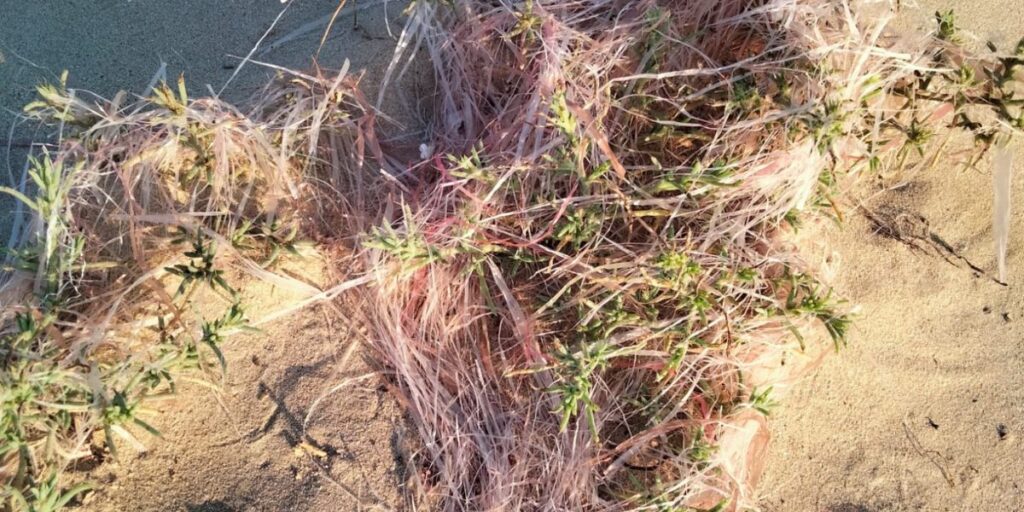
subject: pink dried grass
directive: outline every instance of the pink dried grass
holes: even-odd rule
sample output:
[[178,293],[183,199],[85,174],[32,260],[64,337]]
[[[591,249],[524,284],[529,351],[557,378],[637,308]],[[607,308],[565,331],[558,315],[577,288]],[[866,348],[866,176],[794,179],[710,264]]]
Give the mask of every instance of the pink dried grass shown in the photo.
[[[901,113],[870,97],[885,96],[925,61],[922,53],[897,53],[881,41],[884,21],[862,26],[845,3],[768,1],[695,1],[672,2],[536,1],[514,6],[475,1],[414,3],[403,41],[428,53],[435,67],[438,94],[432,141],[438,154],[479,155],[479,164],[436,157],[410,171],[416,182],[401,212],[392,210],[382,221],[430,252],[413,265],[376,245],[366,253],[366,267],[375,278],[362,318],[371,326],[368,341],[394,378],[424,445],[428,473],[423,482],[442,510],[654,510],[657,506],[711,508],[725,500],[731,509],[752,505],[767,433],[762,415],[740,405],[757,387],[790,382],[799,369],[821,359],[790,335],[795,328],[807,330],[809,319],[759,311],[785,302],[794,288],[781,277],[807,268],[784,241],[786,217],[822,199],[821,175],[864,167],[882,141],[877,127]],[[581,412],[560,430],[557,398],[551,390],[567,378],[553,353],[618,299],[634,313],[647,305],[631,296],[652,281],[657,259],[667,251],[680,251],[701,268],[695,290],[713,294],[716,306],[704,314],[693,313],[615,328],[601,342],[623,351],[594,377],[590,398],[597,406],[592,426]],[[560,226],[584,211],[606,220],[576,246],[553,241]],[[672,328],[693,325],[703,344],[686,349],[677,369],[670,369]],[[728,103],[740,86],[757,88],[762,101],[746,109]],[[757,270],[756,284],[712,287],[742,267]],[[703,438],[719,447],[716,456],[700,461],[681,448]],[[655,185],[674,176],[692,177],[691,186],[669,195]],[[506,258],[514,252],[546,263],[516,266]],[[801,355],[807,364],[782,367],[777,361]],[[661,128],[673,136],[652,146],[649,138]],[[722,179],[704,178],[717,160]],[[592,182],[586,175],[602,165],[606,173]],[[639,407],[632,400],[648,396],[651,405]],[[822,107],[835,104],[834,117]]]
[[[130,319],[144,287],[170,303],[157,279],[170,258],[164,234],[168,225],[202,230],[221,244],[237,270],[304,291],[303,304],[342,296],[352,321],[367,327],[366,341],[390,377],[423,445],[412,479],[423,493],[412,504],[447,510],[655,510],[663,508],[743,508],[753,503],[767,439],[766,420],[753,402],[755,391],[789,383],[824,355],[817,340],[840,319],[788,306],[795,299],[824,293],[787,239],[792,214],[832,200],[826,181],[897,153],[886,127],[906,114],[891,94],[927,66],[927,52],[896,53],[882,37],[883,19],[863,25],[847,4],[818,1],[538,1],[515,4],[415,1],[385,81],[407,68],[405,57],[422,50],[434,64],[437,86],[436,112],[424,161],[406,166],[376,135],[380,119],[345,68],[334,77],[283,71],[282,81],[258,95],[248,115],[214,99],[135,104],[63,98],[56,111],[89,121],[88,128],[58,148],[57,158],[87,165],[75,193],[76,222],[91,239],[90,261],[113,257],[125,263],[115,272],[83,285],[82,301],[101,318],[93,334]],[[330,252],[346,280],[325,291],[264,268],[230,248],[229,233],[245,218],[298,217]],[[560,404],[573,377],[570,360],[582,361],[597,346],[612,353],[587,376],[589,408],[566,409]],[[200,159],[211,161],[197,187],[181,185]],[[612,313],[624,315],[610,328],[590,333]],[[697,269],[684,279],[669,264]],[[188,141],[200,136],[208,155]]]

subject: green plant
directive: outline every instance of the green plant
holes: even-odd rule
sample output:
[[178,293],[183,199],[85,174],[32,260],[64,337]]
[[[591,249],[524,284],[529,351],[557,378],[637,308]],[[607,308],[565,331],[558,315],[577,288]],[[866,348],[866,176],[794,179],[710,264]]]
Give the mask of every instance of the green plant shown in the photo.
[[715,445],[705,438],[704,428],[696,428],[690,441],[687,453],[688,459],[698,466],[706,465],[710,460],[716,449]]
[[[162,342],[124,358],[102,353],[69,354],[69,340],[76,336],[89,335],[88,327],[68,320],[83,313],[70,308],[71,285],[44,288],[31,295],[16,309],[10,322],[4,321],[0,337],[0,440],[0,469],[11,470],[11,478],[2,482],[0,496],[5,510],[57,511],[91,486],[82,483],[66,490],[61,483],[61,471],[67,462],[90,455],[88,450],[75,447],[95,429],[105,432],[105,443],[112,456],[117,456],[116,437],[137,446],[142,445],[127,427],[138,427],[154,435],[160,433],[139,416],[146,412],[144,402],[173,390],[174,377],[203,367],[194,341],[188,341],[187,330],[169,338],[162,316],[159,320]],[[235,303],[222,318],[203,323],[201,342],[215,353],[223,369],[226,364],[218,346],[227,334],[246,326],[240,305]],[[47,269],[54,277],[46,282],[65,283],[71,278],[64,269],[81,266],[58,260],[70,256],[66,251],[41,251],[49,255]],[[46,190],[52,183],[44,180],[36,201],[54,197]],[[66,223],[51,223],[48,229],[67,230]],[[73,357],[78,363],[69,367],[60,363]],[[73,255],[82,258],[80,247]],[[45,235],[58,235],[48,230]]]
[[936,11],[935,16],[938,27],[937,37],[942,40],[953,43],[959,43],[960,39],[956,25],[956,20],[953,9],[943,11]]
[[598,236],[602,227],[602,219],[600,213],[583,209],[576,209],[568,213],[554,232],[554,238],[562,245],[568,245],[574,248],[578,248],[591,242]]
[[405,215],[404,231],[395,230],[391,225],[386,223],[379,227],[374,227],[362,246],[371,249],[376,249],[385,252],[401,261],[405,267],[403,272],[411,272],[436,262],[443,261],[451,255],[450,250],[429,243],[417,227],[411,220],[411,212],[406,204],[402,206]]
[[770,396],[773,390],[773,386],[769,386],[761,390],[755,389],[751,390],[749,401],[749,407],[757,411],[768,417],[778,404],[779,403]]
[[516,22],[513,28],[504,36],[510,39],[522,34],[527,42],[532,42],[538,38],[538,33],[542,20],[534,11],[534,4],[533,0],[525,0],[522,5],[522,10],[515,13],[516,18]]
[[207,242],[202,230],[198,229],[191,233],[183,228],[180,235],[171,242],[177,244],[187,241],[191,244],[192,249],[184,253],[185,257],[190,259],[187,263],[173,265],[165,268],[168,273],[181,277],[181,282],[175,293],[176,298],[190,289],[192,285],[198,282],[207,284],[214,292],[219,288],[234,297],[237,293],[223,278],[223,270],[216,268],[214,260],[216,253],[216,246],[213,241]]
[[593,399],[595,388],[595,381],[600,371],[607,367],[612,359],[629,355],[635,351],[637,347],[614,347],[604,342],[595,342],[584,345],[574,352],[562,346],[554,355],[556,362],[555,368],[559,376],[558,380],[547,391],[557,397],[559,401],[558,409],[554,412],[560,417],[559,428],[564,433],[568,428],[570,421],[578,415],[585,417],[594,443],[599,441],[599,430],[595,417],[599,407]]
[[[824,291],[811,277],[804,274],[792,274],[789,279],[790,290],[786,298],[784,306],[784,312],[789,315],[804,316],[813,318],[821,322],[832,340],[837,351],[847,343],[847,335],[852,319],[849,314],[839,313],[836,302],[833,298],[833,293],[831,289]],[[803,336],[790,323],[793,334],[803,343]]]
[[[0,189],[24,204],[35,221],[20,245],[4,249],[9,276],[31,282],[31,288],[13,302],[0,315],[0,511],[58,511],[92,487],[88,483],[66,485],[63,470],[74,461],[107,451],[116,458],[120,441],[142,447],[133,430],[160,434],[143,416],[153,413],[145,405],[151,400],[176,392],[175,380],[187,374],[194,381],[208,380],[205,349],[214,355],[223,373],[227,363],[220,347],[226,335],[249,327],[237,299],[223,315],[209,321],[188,314],[184,305],[197,283],[205,283],[214,291],[238,295],[217,265],[216,246],[205,234],[205,227],[180,228],[178,237],[165,237],[162,230],[147,230],[141,245],[156,254],[187,241],[186,262],[167,266],[165,271],[182,279],[170,301],[131,294],[121,286],[148,259],[118,252],[90,227],[124,229],[103,210],[120,196],[117,188],[104,188],[100,194],[93,187],[111,187],[118,182],[93,173],[108,150],[102,144],[117,144],[116,133],[99,144],[90,139],[98,110],[83,104],[66,86],[66,74],[59,87],[40,86],[41,100],[25,107],[30,116],[68,128],[67,137],[78,142],[74,150],[58,149],[54,157],[48,151],[29,159],[30,190]],[[297,231],[273,222],[254,237],[253,250],[269,254],[268,265],[283,251],[298,252]],[[160,88],[155,102],[178,118],[185,116],[189,100],[182,89],[177,97]],[[122,327],[117,319],[130,318],[134,310],[155,316],[155,330]],[[92,446],[93,432],[102,432],[103,446]],[[179,122],[154,116],[152,126]],[[90,201],[103,198],[98,210]],[[118,155],[118,165],[131,165]],[[203,131],[197,124],[192,131],[197,134]],[[199,195],[198,188],[187,193]]]
[[227,364],[220,347],[226,336],[231,334],[240,330],[251,330],[252,328],[248,326],[242,306],[236,301],[223,316],[213,321],[204,321],[201,328],[202,332],[201,341],[213,351],[217,358],[221,366],[222,371],[226,371]]
[[58,122],[75,130],[83,130],[94,125],[100,118],[86,102],[67,89],[68,71],[64,70],[57,85],[49,84],[41,84],[36,89],[39,99],[26,105],[23,110],[29,117],[46,122]]
[[53,307],[58,299],[66,276],[81,265],[80,260],[85,239],[72,231],[72,224],[67,207],[68,196],[83,165],[80,161],[72,167],[66,168],[63,162],[54,162],[47,153],[40,159],[30,157],[28,174],[36,188],[36,195],[32,198],[12,188],[0,186],[0,192],[8,194],[25,204],[44,224],[39,234],[24,247],[5,250],[13,256],[13,269],[33,274],[40,278],[36,286],[36,292],[47,306]]
[[232,246],[237,249],[254,251],[261,255],[261,265],[265,268],[272,267],[284,253],[301,259],[308,250],[310,243],[299,239],[299,229],[294,223],[286,224],[276,218],[269,222],[264,221],[258,222],[252,219],[244,219],[239,226],[232,231],[228,237]]
[[29,489],[28,497],[16,490],[12,495],[12,500],[16,507],[28,512],[58,512],[79,495],[92,489],[92,485],[86,483],[78,484],[69,489],[65,490],[60,487],[56,472],[37,486]]
[[471,150],[468,154],[457,157],[453,155],[448,155],[448,160],[453,166],[449,171],[452,176],[459,178],[471,180],[475,180],[488,185],[493,185],[498,179],[489,173],[490,169],[485,164],[482,159],[481,154],[482,147],[478,145]]

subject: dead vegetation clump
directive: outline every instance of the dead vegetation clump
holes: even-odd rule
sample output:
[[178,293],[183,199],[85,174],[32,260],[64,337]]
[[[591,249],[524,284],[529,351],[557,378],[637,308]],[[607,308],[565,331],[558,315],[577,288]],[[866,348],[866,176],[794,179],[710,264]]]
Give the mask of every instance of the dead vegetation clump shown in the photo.
[[[392,373],[425,446],[423,485],[443,510],[724,510],[751,506],[767,435],[764,419],[774,402],[772,384],[791,379],[818,356],[822,337],[841,348],[851,318],[787,241],[806,212],[842,217],[839,183],[848,176],[916,165],[936,128],[948,123],[974,133],[980,153],[1021,118],[1008,87],[1022,54],[982,60],[958,48],[951,15],[940,14],[938,37],[919,46],[901,47],[884,35],[885,18],[859,17],[848,3],[767,1],[524,2],[513,4],[470,1],[414,3],[402,42],[421,45],[434,62],[439,99],[429,157],[402,175],[410,189],[365,238],[367,270],[376,276],[364,314],[371,344]],[[970,120],[975,108],[993,107],[998,119],[983,125]]]
[[[57,480],[61,467],[113,449],[115,438],[135,443],[145,402],[173,389],[174,376],[216,374],[220,338],[229,332],[273,317],[247,321],[226,268],[302,292],[305,299],[282,310],[335,298],[392,380],[423,445],[410,481],[412,504],[450,510],[722,510],[751,506],[767,439],[765,418],[774,404],[773,385],[790,380],[831,345],[844,345],[849,313],[798,254],[789,237],[809,211],[842,218],[840,183],[849,176],[913,165],[927,152],[934,129],[946,122],[974,134],[980,153],[1023,122],[1013,92],[1024,49],[983,60],[960,49],[951,15],[941,15],[936,39],[907,49],[884,37],[885,18],[864,18],[845,2],[765,0],[446,2],[414,1],[398,48],[428,54],[437,78],[436,114],[417,163],[407,164],[377,138],[378,116],[345,71],[332,77],[289,72],[259,96],[248,115],[213,98],[190,99],[183,85],[158,87],[142,101],[88,101],[61,86],[41,89],[43,101],[28,108],[64,137],[33,169],[37,192],[14,191],[34,212],[23,245],[6,260],[31,283],[31,294],[8,281],[0,375],[4,379],[2,475],[7,508],[58,507],[82,489],[65,490]],[[325,291],[272,269],[280,254],[301,252],[300,237],[312,236],[343,276]],[[224,315],[213,319],[191,310],[188,301],[199,284],[224,298]],[[397,53],[385,81],[402,72],[408,53]]]

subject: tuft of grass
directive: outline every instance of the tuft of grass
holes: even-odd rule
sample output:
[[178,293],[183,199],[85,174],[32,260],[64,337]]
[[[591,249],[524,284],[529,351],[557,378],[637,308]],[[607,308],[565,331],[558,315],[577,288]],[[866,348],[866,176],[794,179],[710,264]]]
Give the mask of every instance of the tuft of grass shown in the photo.
[[123,94],[111,102],[68,87],[66,72],[57,86],[39,86],[40,100],[26,106],[26,116],[60,135],[61,144],[32,157],[28,174],[32,181],[30,189],[0,188],[26,206],[29,216],[17,244],[4,250],[0,316],[0,511],[57,511],[74,502],[92,487],[67,477],[67,469],[83,461],[116,457],[124,445],[145,449],[144,435],[160,436],[151,422],[150,402],[177,392],[181,378],[214,386],[228,367],[222,344],[229,335],[252,329],[229,268],[285,286],[296,280],[269,271],[284,254],[300,255],[307,249],[302,237],[316,228],[295,223],[315,185],[297,189],[320,146],[317,136],[331,130],[331,143],[350,146],[366,132],[354,124],[358,110],[351,84],[338,75],[331,83],[310,76],[271,87],[250,118],[216,99],[189,97],[182,77],[173,90],[164,83],[134,104],[123,105]]

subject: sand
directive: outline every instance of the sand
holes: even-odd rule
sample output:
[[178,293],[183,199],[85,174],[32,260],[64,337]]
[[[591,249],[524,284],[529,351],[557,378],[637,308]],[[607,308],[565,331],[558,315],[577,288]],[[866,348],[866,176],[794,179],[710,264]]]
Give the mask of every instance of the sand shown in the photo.
[[[367,87],[377,83],[403,24],[399,20],[406,2],[377,0],[348,0],[320,53],[316,55],[328,19],[338,4],[338,0],[294,0],[285,6],[277,0],[177,0],[173,2],[111,0],[67,0],[60,2],[24,2],[17,0],[0,0],[0,53],[0,107],[15,112],[34,97],[34,86],[43,80],[55,81],[65,68],[70,74],[70,86],[108,97],[121,89],[140,94],[163,62],[171,79],[183,72],[192,91],[206,93],[209,87],[219,92],[242,60],[281,15],[252,58],[301,70],[315,59],[324,68],[338,69],[346,58],[354,70],[368,69]],[[249,63],[223,92],[227,100],[243,99],[266,83],[274,71]],[[7,111],[4,129],[12,122]]]
[[[771,512],[808,511],[849,512],[912,511],[1012,511],[1024,509],[1024,305],[1020,291],[1024,281],[1024,231],[1019,220],[1023,183],[1018,177],[1013,184],[1014,207],[1007,288],[974,274],[963,265],[954,266],[936,254],[917,250],[879,234],[866,216],[853,212],[842,227],[820,224],[812,237],[821,239],[818,255],[832,252],[839,265],[834,284],[840,293],[862,309],[852,333],[849,348],[830,358],[786,398],[770,424],[774,435],[762,489],[764,509]],[[990,160],[980,166],[982,171],[965,171],[946,158],[931,171],[909,179],[905,187],[875,196],[877,183],[862,183],[852,196],[866,199],[866,208],[892,218],[919,219],[966,258],[992,275],[996,269],[992,228],[992,184]],[[1024,4],[1010,0],[955,2],[961,25],[983,39],[1006,43],[1024,36]],[[908,12],[896,27],[931,26],[928,15],[954,2],[928,1],[919,12]],[[1020,141],[1014,146],[1017,178],[1024,162]]]
[[[174,399],[149,403],[154,413],[145,417],[162,433],[157,439],[136,428],[135,433],[148,449],[142,453],[121,441],[118,458],[71,474],[102,484],[85,498],[82,510],[91,512],[152,511],[224,512],[229,511],[335,511],[392,509],[402,504],[402,485],[406,479],[407,445],[416,441],[406,437],[402,412],[378,375],[367,363],[355,337],[332,308],[318,305],[261,328],[260,332],[229,337],[222,348],[227,360],[227,374],[216,390],[186,382]],[[257,319],[299,298],[265,283],[253,282],[244,287],[243,302],[250,318]],[[311,277],[318,265],[309,260],[291,262],[291,273]],[[203,313],[227,306],[198,299],[195,306]]]

